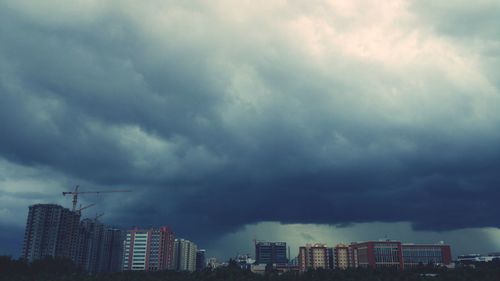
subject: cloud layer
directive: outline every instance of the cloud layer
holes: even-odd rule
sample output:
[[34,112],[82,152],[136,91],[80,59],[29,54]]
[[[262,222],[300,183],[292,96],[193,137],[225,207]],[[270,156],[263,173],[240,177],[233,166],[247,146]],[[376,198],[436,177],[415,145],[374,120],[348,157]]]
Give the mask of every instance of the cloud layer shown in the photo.
[[[134,196],[121,196],[102,205],[114,224],[171,225],[183,234],[206,239],[236,230],[245,225],[266,221],[341,225],[360,222],[409,222],[418,230],[450,230],[471,227],[497,227],[500,210],[497,206],[500,163],[500,91],[500,36],[494,11],[500,8],[495,1],[459,2],[452,5],[423,1],[299,1],[193,1],[187,3],[172,1],[50,1],[35,3],[31,1],[0,1],[0,159],[0,199],[26,209],[24,196],[11,194],[22,187],[40,193],[39,202],[78,182],[88,189],[125,188],[135,189]],[[26,174],[35,175],[38,187],[25,183]],[[13,224],[0,212],[1,224]],[[472,24],[462,24],[464,17]]]

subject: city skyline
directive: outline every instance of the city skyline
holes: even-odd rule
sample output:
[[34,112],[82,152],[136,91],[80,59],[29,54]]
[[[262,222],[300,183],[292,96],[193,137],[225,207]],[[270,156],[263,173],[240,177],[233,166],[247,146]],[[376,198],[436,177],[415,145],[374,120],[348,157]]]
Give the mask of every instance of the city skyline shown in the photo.
[[436,243],[443,241],[453,246],[454,255],[500,251],[499,206],[500,186],[500,47],[500,3],[494,0],[470,1],[391,0],[233,1],[125,1],[51,0],[38,2],[23,0],[0,0],[0,255],[20,255],[29,205],[53,203],[70,208],[72,198],[60,196],[80,185],[84,191],[128,190],[133,192],[108,195],[81,195],[81,206],[95,205],[81,212],[89,219],[103,214],[102,221],[126,229],[167,225],[214,256],[224,259],[252,250],[252,240],[286,241],[295,252],[306,243],[344,243],[386,238],[405,242]]
[[[115,271],[119,268],[125,270],[181,270],[195,271],[201,266],[197,252],[202,252],[205,261],[206,251],[187,239],[177,237],[169,226],[157,226],[125,228],[103,224],[99,219],[103,214],[96,216],[92,219],[82,217],[82,208],[73,210],[56,204],[36,204],[29,207],[22,249],[20,257],[30,262],[48,257],[64,257],[72,259],[75,264],[90,272],[105,271]],[[432,245],[438,247],[447,246],[447,265],[452,260],[460,260],[460,256],[469,256],[473,259],[486,253],[498,256],[499,251],[489,248],[481,254],[469,252],[452,253],[450,249],[451,244],[444,241],[432,242],[399,241],[395,239],[391,239],[387,236],[383,239],[376,240],[372,237],[364,240],[352,240],[348,243],[342,242],[327,243],[304,239],[298,248],[297,254],[283,241],[277,242],[253,239],[254,260],[256,264],[288,264],[297,258],[299,266],[297,270],[304,271],[307,267],[303,267],[307,264],[314,268],[319,268],[304,257],[304,253],[313,256],[318,255],[324,259],[315,261],[325,269],[325,262],[331,268],[339,268],[352,267],[350,260],[346,265],[347,259],[351,259],[350,249],[359,245],[368,243],[389,243],[396,242],[405,247],[426,247]],[[236,259],[244,252],[237,248],[231,250],[237,254],[228,257],[212,256],[216,260],[226,262],[231,259]],[[133,255],[136,243],[139,248],[139,258]],[[251,250],[242,255],[248,258],[252,257]],[[134,261],[142,264],[138,267],[133,267]],[[72,200],[73,207],[78,202]],[[403,252],[400,248],[400,253],[403,257]],[[415,241],[424,241],[419,238]],[[336,258],[331,260],[328,256]],[[144,252],[147,246],[148,251]]]
[[[81,213],[84,208],[77,208],[77,196],[83,194],[88,194],[92,192],[78,192],[76,187],[73,193],[72,210],[55,204],[36,204],[30,206],[26,224],[21,260],[31,263],[48,258],[68,258],[74,265],[88,273],[131,271],[145,271],[149,272],[170,270],[191,272],[202,271],[206,268],[212,269],[234,261],[243,269],[258,273],[268,271],[268,265],[281,272],[292,271],[305,272],[311,269],[326,269],[369,268],[374,269],[391,267],[399,270],[414,269],[424,265],[445,266],[454,269],[451,246],[442,241],[436,244],[428,243],[423,244],[407,243],[388,239],[352,242],[348,244],[327,245],[322,243],[300,245],[298,257],[293,258],[289,247],[285,241],[263,241],[254,239],[254,260],[250,254],[236,256],[225,262],[218,262],[216,257],[209,258],[208,264],[206,258],[206,251],[187,239],[178,238],[170,227],[166,226],[143,229],[136,227],[126,230],[103,224],[97,215],[94,219],[81,218]],[[475,255],[460,255],[456,260],[460,263],[474,262],[480,259],[492,261],[498,257],[500,253],[496,252],[487,256]]]

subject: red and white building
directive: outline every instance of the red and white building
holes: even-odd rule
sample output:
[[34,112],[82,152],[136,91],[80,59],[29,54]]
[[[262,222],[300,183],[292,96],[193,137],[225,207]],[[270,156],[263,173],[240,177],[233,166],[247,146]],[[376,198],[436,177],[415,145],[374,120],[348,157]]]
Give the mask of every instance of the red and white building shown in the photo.
[[439,244],[402,244],[404,268],[409,269],[417,267],[423,265],[442,265],[446,266],[452,263],[451,247],[449,245]]
[[359,243],[353,243],[349,246],[351,254],[351,260],[350,264],[354,267],[370,268],[374,269],[391,267],[401,270],[414,268],[423,265],[441,265],[446,266],[452,264],[451,248],[449,245],[439,244],[403,244],[398,241],[371,241]]
[[134,229],[127,232],[126,240],[124,242],[123,271],[155,271],[173,269],[173,258],[174,234],[166,225],[165,227],[149,229]]

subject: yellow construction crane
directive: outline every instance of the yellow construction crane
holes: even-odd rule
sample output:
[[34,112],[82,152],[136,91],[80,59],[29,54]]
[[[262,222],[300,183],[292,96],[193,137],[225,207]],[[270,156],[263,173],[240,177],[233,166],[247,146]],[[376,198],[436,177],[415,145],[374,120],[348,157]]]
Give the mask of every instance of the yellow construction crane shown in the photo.
[[83,194],[92,194],[111,193],[129,192],[133,192],[130,190],[116,190],[96,191],[79,191],[79,187],[77,184],[74,191],[66,192],[62,192],[63,197],[64,196],[69,195],[73,195],[73,199],[72,202],[73,206],[72,209],[73,211],[77,211],[76,206],[77,208],[78,199],[78,195]]

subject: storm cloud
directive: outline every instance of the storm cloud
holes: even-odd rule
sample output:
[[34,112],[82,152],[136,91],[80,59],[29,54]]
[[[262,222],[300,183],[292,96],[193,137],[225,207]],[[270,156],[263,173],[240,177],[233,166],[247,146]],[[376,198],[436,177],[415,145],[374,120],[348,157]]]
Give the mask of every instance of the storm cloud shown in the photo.
[[[129,226],[168,224],[183,235],[206,241],[241,229],[246,225],[272,221],[287,224],[313,224],[342,225],[371,222],[409,222],[415,230],[438,231],[488,227],[499,228],[500,164],[500,35],[498,29],[500,6],[494,1],[435,3],[431,1],[209,1],[17,1],[0,1],[0,200],[3,213],[39,201],[63,202],[59,192],[78,184],[89,190],[124,188],[135,190],[131,195],[117,195],[114,199],[88,198],[100,202],[112,223]],[[0,224],[21,226],[2,214]]]

